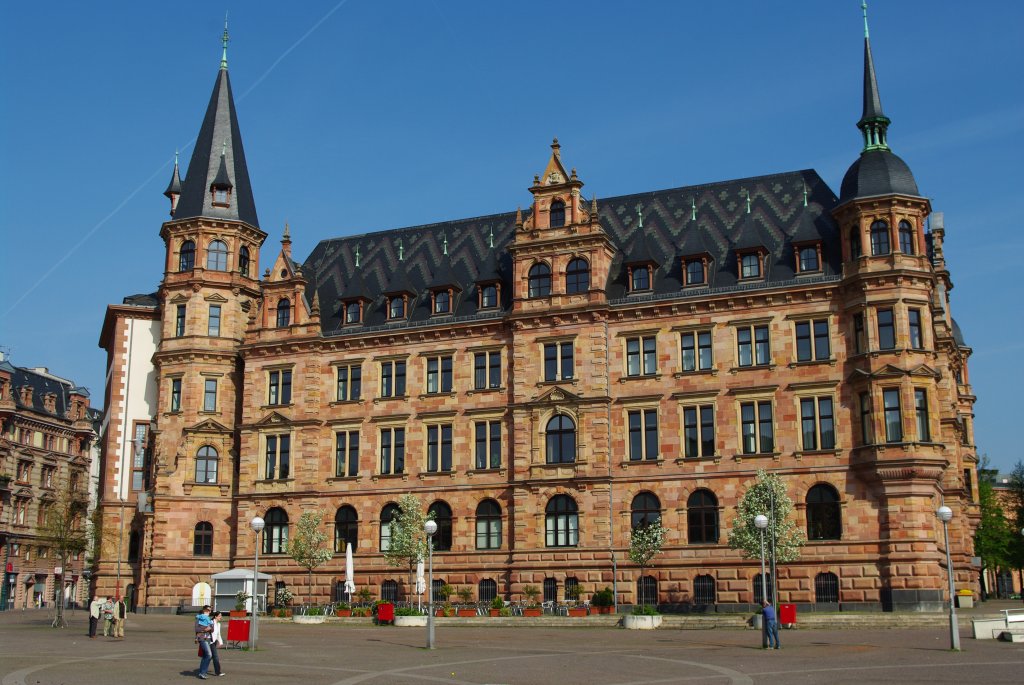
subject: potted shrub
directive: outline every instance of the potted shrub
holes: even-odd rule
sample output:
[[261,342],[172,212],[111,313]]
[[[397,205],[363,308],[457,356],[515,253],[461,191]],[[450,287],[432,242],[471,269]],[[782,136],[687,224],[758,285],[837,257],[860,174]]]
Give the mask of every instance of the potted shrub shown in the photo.
[[490,617],[498,617],[502,616],[502,610],[505,609],[504,602],[500,596],[495,596],[490,603],[489,614]]
[[359,599],[360,603],[364,605],[368,605],[372,598],[372,593],[368,587],[362,587],[356,594]]
[[352,616],[352,607],[347,603],[342,601],[335,604],[335,615],[339,617],[348,617]]
[[540,591],[536,586],[530,585],[523,586],[522,594],[526,597],[527,602],[522,614],[527,617],[541,617],[542,611],[537,601],[540,595]]
[[448,584],[444,584],[438,588],[436,593],[441,599],[441,604],[435,607],[435,616],[443,617],[456,615],[449,601],[450,596],[455,592],[454,587]]
[[611,614],[614,606],[614,594],[611,588],[606,586],[603,590],[593,593],[591,601],[591,606],[593,611],[599,614]]
[[370,607],[366,606],[357,606],[352,608],[351,613],[352,617],[368,617],[371,615],[371,611]]
[[402,607],[395,610],[394,625],[398,627],[425,627],[427,624],[427,617],[424,612],[412,607]]
[[[582,593],[582,587],[579,583],[567,586],[566,593],[569,599],[577,602]],[[587,616],[587,611],[586,607],[580,606],[570,606],[568,609],[568,615],[572,617],[582,617]]]
[[628,629],[641,630],[651,630],[660,626],[662,622],[662,617],[653,605],[639,605],[633,607],[632,613],[623,617],[623,626]]
[[229,612],[229,618],[245,618],[248,614],[246,609],[247,601],[252,597],[244,590],[239,590],[235,596],[235,608]]
[[473,617],[477,615],[477,610],[473,607],[469,606],[472,598],[472,591],[467,586],[459,589],[456,593],[459,597],[463,605],[458,610],[458,616],[463,617]]

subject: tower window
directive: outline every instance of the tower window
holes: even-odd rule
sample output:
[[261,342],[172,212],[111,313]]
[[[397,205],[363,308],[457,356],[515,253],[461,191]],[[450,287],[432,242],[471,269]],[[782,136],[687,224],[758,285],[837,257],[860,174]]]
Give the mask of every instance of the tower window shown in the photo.
[[890,254],[890,243],[889,228],[887,223],[883,221],[877,221],[871,224],[870,232],[871,250],[873,256],[883,256]]
[[862,255],[862,249],[860,231],[856,228],[850,230],[849,241],[851,260],[858,260]]
[[585,259],[576,258],[569,262],[566,274],[566,293],[571,294],[584,293],[589,290],[590,280],[589,266]]
[[283,328],[289,326],[290,322],[290,311],[291,307],[290,302],[287,298],[282,298],[278,303],[277,307],[276,324],[278,328]]
[[207,269],[217,271],[227,271],[227,258],[228,252],[226,244],[218,239],[210,243],[207,256]]
[[703,260],[699,259],[689,259],[685,261],[686,285],[696,285],[705,283],[705,273]]
[[361,307],[359,301],[354,301],[346,304],[345,309],[345,324],[355,324],[361,322]]
[[179,253],[179,272],[189,271],[194,268],[195,258],[195,242],[188,240],[182,243]]
[[443,314],[450,313],[451,309],[451,295],[449,291],[446,290],[442,291],[438,291],[434,293],[434,314]]
[[550,269],[546,263],[537,263],[530,268],[528,276],[528,297],[533,298],[550,296],[551,280]]
[[741,278],[746,279],[761,278],[761,264],[760,255],[756,253],[749,253],[741,256]]
[[914,233],[913,228],[909,222],[905,221],[900,221],[898,228],[900,248],[900,251],[905,254],[911,255],[915,254],[914,243]]
[[559,200],[555,200],[551,203],[550,212],[550,227],[561,227],[565,225],[565,205],[563,201]]
[[249,277],[250,267],[250,249],[246,246],[241,246],[239,254],[239,271],[242,276]]

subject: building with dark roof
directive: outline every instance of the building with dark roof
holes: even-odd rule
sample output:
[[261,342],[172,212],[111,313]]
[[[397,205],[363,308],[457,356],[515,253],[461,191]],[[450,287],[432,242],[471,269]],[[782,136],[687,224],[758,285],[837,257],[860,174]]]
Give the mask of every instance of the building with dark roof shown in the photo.
[[[137,504],[128,532],[135,554],[126,568],[141,605],[155,611],[177,606],[214,573],[246,562],[252,548],[246,521],[264,518],[261,565],[280,586],[305,585],[307,576],[286,554],[289,536],[303,511],[324,511],[339,555],[313,575],[317,600],[337,597],[346,544],[355,549],[360,584],[384,599],[408,597],[407,573],[386,564],[396,502],[414,493],[440,524],[435,544],[442,582],[472,588],[476,599],[521,598],[526,585],[538,585],[550,601],[613,585],[619,602],[745,610],[761,597],[759,564],[728,544],[740,499],[762,471],[779,476],[795,508],[791,521],[807,540],[797,560],[778,568],[779,598],[806,605],[899,609],[939,608],[946,599],[935,507],[942,501],[956,512],[950,531],[957,585],[972,587],[971,536],[978,517],[970,472],[975,466],[966,347],[951,315],[942,220],[889,145],[870,45],[865,31],[863,150],[844,178],[838,198],[813,169],[619,196],[584,196],[582,175],[566,164],[556,138],[526,208],[479,217],[322,240],[304,261],[293,256],[287,226],[277,253],[261,253],[267,235],[258,222],[224,57],[185,178],[176,166],[167,190],[172,218],[160,227],[167,254],[159,289],[109,307],[101,341],[110,358],[103,484],[108,521],[119,520],[122,499]],[[626,559],[632,529],[656,518],[667,528],[665,547],[641,576]],[[100,590],[114,592],[120,555],[100,566]]]

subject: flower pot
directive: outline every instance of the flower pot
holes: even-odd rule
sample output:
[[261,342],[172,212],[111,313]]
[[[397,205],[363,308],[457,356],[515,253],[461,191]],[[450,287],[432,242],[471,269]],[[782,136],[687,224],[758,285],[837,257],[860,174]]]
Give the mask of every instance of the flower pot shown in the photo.
[[501,615],[501,610],[499,609],[489,609],[489,616],[492,617],[500,617]]
[[230,610],[229,613],[229,618],[244,618],[248,616],[248,612],[244,610]]
[[337,609],[335,614],[339,617],[352,617],[352,609]]
[[592,606],[591,609],[592,613],[603,614],[611,614],[613,610],[613,606]]
[[542,614],[542,609],[538,607],[532,608],[523,608],[523,616],[528,617],[540,617]]
[[394,621],[394,625],[397,627],[427,627],[427,616],[395,616]]
[[583,617],[587,616],[587,609],[583,607],[569,607],[568,610],[568,615],[571,617]]
[[454,609],[447,613],[445,609],[435,609],[435,617],[441,617],[454,616]]
[[469,609],[459,608],[457,614],[460,617],[473,617],[477,616],[477,611],[474,609]]
[[626,629],[639,630],[652,630],[657,628],[661,625],[663,616],[657,615],[652,616],[646,615],[625,615],[623,618],[623,625]]

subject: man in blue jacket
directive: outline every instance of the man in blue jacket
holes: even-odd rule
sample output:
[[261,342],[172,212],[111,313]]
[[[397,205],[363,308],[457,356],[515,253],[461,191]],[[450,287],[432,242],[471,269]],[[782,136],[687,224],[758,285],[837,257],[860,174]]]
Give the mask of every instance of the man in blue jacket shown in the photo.
[[776,613],[774,608],[768,601],[762,601],[762,607],[763,621],[768,643],[767,649],[779,649],[778,624]]

